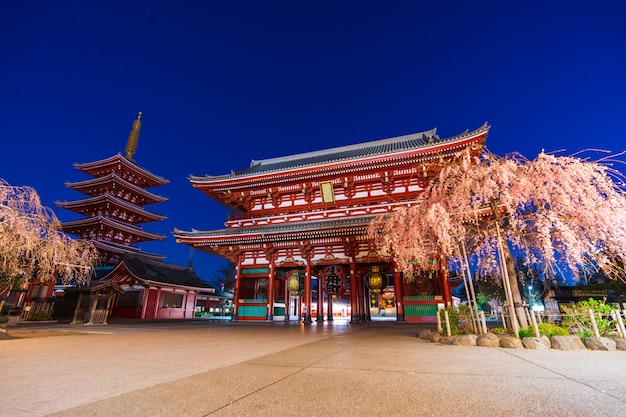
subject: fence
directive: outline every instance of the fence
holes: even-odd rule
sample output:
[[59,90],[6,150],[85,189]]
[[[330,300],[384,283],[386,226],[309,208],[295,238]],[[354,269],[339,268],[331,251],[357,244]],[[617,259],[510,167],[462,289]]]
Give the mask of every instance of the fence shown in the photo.
[[[559,314],[559,321],[554,321],[554,315],[532,311],[525,308],[527,322],[533,326],[545,322],[560,325],[567,328],[570,333],[579,335],[583,337],[618,336],[616,337],[626,338],[626,310],[621,310],[602,304],[597,309],[584,307],[584,309],[565,306],[564,311]],[[502,322],[505,330],[510,330],[512,327],[511,317],[507,309],[502,310]]]
[[32,301],[24,303],[20,317],[21,319],[26,320],[47,320],[51,319],[54,309],[54,303],[45,301],[44,302],[36,301]]

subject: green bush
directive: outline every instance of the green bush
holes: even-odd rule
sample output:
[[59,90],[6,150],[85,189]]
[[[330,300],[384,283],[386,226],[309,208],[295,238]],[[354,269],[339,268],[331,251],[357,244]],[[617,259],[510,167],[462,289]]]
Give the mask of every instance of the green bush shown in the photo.
[[491,332],[497,334],[508,334],[508,331],[502,327],[491,328]]
[[28,314],[27,321],[44,321],[51,320],[53,312],[52,308],[51,310],[43,311],[32,311]]
[[538,327],[540,335],[549,337],[554,336],[568,336],[569,334],[568,330],[561,326],[550,323],[538,323]]
[[[465,305],[459,305],[458,308],[453,307],[449,307],[444,311],[447,311],[450,324],[450,334],[468,334],[472,333],[472,324],[470,307]],[[447,333],[446,323],[442,312],[441,314],[442,320],[443,332]]]
[[[540,336],[545,336],[549,337],[554,336],[566,336],[570,334],[567,329],[557,325],[549,323],[539,323],[537,324]],[[520,328],[518,333],[520,338],[529,337],[537,337],[533,327],[529,326],[528,328]]]
[[606,298],[600,301],[590,298],[589,300],[578,302],[571,306],[562,305],[564,312],[562,321],[563,325],[567,327],[570,333],[577,334],[583,338],[585,333],[590,335],[594,332],[588,310],[591,309],[595,312],[594,316],[598,330],[602,337],[613,331],[612,324],[612,319],[610,314],[613,309],[611,305],[606,305]]
[[535,337],[536,335],[533,328],[531,327],[527,327],[529,328],[519,328],[518,333],[520,339],[522,339],[526,337]]

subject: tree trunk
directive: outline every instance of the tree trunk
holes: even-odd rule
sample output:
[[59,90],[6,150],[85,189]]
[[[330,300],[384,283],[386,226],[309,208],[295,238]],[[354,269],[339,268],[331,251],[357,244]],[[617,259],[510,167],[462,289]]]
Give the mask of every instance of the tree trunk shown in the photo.
[[515,270],[515,263],[510,251],[508,243],[505,239],[502,245],[505,259],[506,266],[510,284],[514,307],[520,328],[527,328],[529,325],[523,303],[519,287],[517,274]]
[[[501,245],[504,257],[511,290],[512,300],[516,314],[519,326],[522,328],[527,328],[529,324],[527,318],[523,305],[521,294],[519,288],[517,275],[515,269],[515,263],[510,250],[508,242],[504,236]],[[502,229],[502,220],[498,209],[498,205],[495,200],[491,200],[490,204],[491,206],[492,212],[498,224]]]

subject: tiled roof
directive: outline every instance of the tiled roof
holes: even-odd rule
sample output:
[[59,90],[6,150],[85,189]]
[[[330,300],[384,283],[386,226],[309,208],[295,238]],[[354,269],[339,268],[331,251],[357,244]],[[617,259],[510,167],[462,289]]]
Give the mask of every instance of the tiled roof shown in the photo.
[[156,260],[162,260],[167,257],[164,255],[148,253],[143,251],[139,248],[135,246],[129,245],[124,245],[102,240],[92,240],[91,242],[95,245],[97,249],[114,253],[120,255],[130,253]]
[[114,166],[117,164],[122,164],[130,170],[137,172],[149,181],[149,187],[168,184],[169,180],[159,176],[138,165],[137,163],[124,157],[119,153],[111,157],[96,161],[85,163],[75,163],[73,164],[76,169],[86,172],[93,170],[104,169],[102,168]]
[[[113,173],[100,177],[92,178],[77,182],[66,182],[65,185],[70,188],[88,195],[98,195],[102,193],[101,189],[103,188],[108,191],[110,189],[114,188],[114,184],[123,188],[128,192],[142,196],[146,199],[146,204],[150,204],[158,202],[163,202],[168,200],[167,198],[153,193],[147,190],[129,182],[114,173]],[[84,188],[93,188],[97,191],[94,191],[90,194],[89,190],[85,191]]]
[[374,157],[391,155],[403,152],[421,149],[426,150],[430,147],[434,147],[464,139],[470,136],[480,134],[488,131],[490,126],[486,122],[484,125],[472,132],[467,131],[455,136],[443,139],[438,136],[435,128],[423,132],[367,142],[286,156],[259,160],[252,160],[249,168],[238,171],[234,171],[229,174],[214,176],[210,175],[202,176],[196,176],[190,175],[190,180],[199,182],[231,179],[268,173],[318,166],[325,164],[339,163]]
[[214,178],[229,178],[273,172],[288,169],[305,167],[344,161],[373,156],[391,154],[435,144],[442,141],[436,134],[436,128],[427,131],[401,136],[339,147],[274,158],[259,160],[252,160],[249,168],[239,171],[234,171],[229,174],[221,176],[212,176],[208,175],[203,177],[189,176],[193,180],[198,180]]
[[61,225],[63,230],[67,233],[79,235],[81,233],[74,233],[77,229],[88,228],[97,228],[102,229],[103,225],[115,230],[121,230],[132,234],[145,240],[142,241],[153,240],[162,240],[166,238],[164,234],[147,231],[135,225],[129,224],[116,219],[98,215],[73,221],[63,222]]
[[74,292],[93,293],[97,293],[107,291],[111,291],[120,294],[127,292],[117,284],[113,282],[109,281],[96,280],[92,280],[86,284],[75,286],[77,287],[66,288],[63,292]]
[[249,168],[240,172],[245,174],[281,170],[286,168],[301,167],[348,160],[358,158],[380,155],[389,154],[421,147],[431,144],[440,140],[436,133],[436,128],[431,130],[414,134],[351,145],[293,155],[282,157],[259,160],[253,160]]
[[232,241],[232,238],[253,239],[257,237],[268,240],[270,236],[284,235],[302,233],[313,233],[326,234],[334,230],[361,227],[367,227],[376,215],[362,216],[346,217],[337,219],[323,220],[277,224],[237,228],[230,228],[217,230],[205,231],[192,230],[191,232],[187,232],[175,229],[173,233],[175,237],[184,239],[193,240],[211,239],[213,241],[219,241],[221,237],[226,241]]
[[186,267],[160,262],[147,260],[148,259],[130,255],[124,255],[122,261],[129,272],[141,279],[153,282],[190,287],[203,288],[208,289],[212,287],[198,277],[192,268]]
[[136,213],[143,217],[142,222],[164,220],[168,217],[162,215],[156,214],[148,211],[143,208],[118,197],[110,192],[105,192],[104,194],[80,200],[60,202],[60,201],[54,202],[57,206],[76,212],[80,213],[82,209],[90,206],[97,208],[104,204],[116,206],[120,207],[131,212]]

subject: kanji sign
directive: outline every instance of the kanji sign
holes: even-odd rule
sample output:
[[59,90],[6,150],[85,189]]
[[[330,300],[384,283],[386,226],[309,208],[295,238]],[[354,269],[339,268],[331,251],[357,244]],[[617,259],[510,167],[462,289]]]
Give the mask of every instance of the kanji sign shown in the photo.
[[324,280],[324,292],[330,295],[341,295],[345,292],[344,282],[345,272],[343,267],[339,265],[330,265],[324,267],[321,275]]

